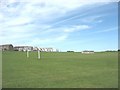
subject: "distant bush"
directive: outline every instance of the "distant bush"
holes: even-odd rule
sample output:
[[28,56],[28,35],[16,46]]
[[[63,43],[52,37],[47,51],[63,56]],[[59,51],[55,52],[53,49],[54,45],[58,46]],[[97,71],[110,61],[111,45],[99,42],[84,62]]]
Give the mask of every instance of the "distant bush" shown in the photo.
[[108,51],[104,51],[107,52],[118,52],[114,50],[106,50]]
[[73,51],[66,51],[69,52],[75,52]]

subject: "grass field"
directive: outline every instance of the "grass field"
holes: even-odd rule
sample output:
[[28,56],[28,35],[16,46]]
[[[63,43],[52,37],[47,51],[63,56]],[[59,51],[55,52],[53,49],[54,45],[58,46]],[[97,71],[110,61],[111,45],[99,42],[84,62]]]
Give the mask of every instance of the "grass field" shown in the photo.
[[118,87],[118,56],[117,52],[113,52],[89,54],[73,53],[61,53],[63,52],[57,53],[48,53],[42,52],[41,55],[41,60],[38,60],[37,57],[37,52],[31,52],[29,58],[26,58],[26,53],[24,52],[17,52],[13,51],[15,52],[3,52],[3,82],[3,88],[50,88],[114,88]]

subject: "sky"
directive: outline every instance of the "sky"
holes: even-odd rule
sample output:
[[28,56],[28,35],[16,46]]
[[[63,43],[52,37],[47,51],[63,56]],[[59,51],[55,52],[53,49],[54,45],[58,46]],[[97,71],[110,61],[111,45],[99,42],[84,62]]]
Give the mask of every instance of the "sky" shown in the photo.
[[95,0],[87,0],[83,2],[84,1],[78,0],[32,0],[34,1],[23,0],[19,1],[15,0],[8,0],[4,1],[1,0],[0,5],[0,44],[13,44],[14,46],[23,45],[42,47],[52,47],[60,50],[61,51],[66,51],[71,50],[75,51],[92,50],[96,51],[113,50],[117,50],[118,48],[118,3],[110,0],[106,0],[106,1],[102,0],[99,2]]

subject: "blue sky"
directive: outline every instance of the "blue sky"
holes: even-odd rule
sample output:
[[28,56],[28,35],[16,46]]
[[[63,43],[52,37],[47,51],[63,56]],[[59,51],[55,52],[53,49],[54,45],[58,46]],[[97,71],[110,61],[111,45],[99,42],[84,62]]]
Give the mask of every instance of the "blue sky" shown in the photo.
[[31,2],[26,1],[22,2],[18,2],[15,0],[8,0],[5,2],[1,2],[2,7],[0,9],[0,36],[1,40],[0,44],[6,44],[10,43],[14,45],[25,45],[43,47],[51,47],[56,48],[62,51],[72,50],[76,51],[91,50],[97,51],[106,50],[117,50],[118,48],[118,6],[117,2],[112,2],[108,0],[105,2],[87,2],[82,2],[79,0],[40,0],[35,2],[31,1]]

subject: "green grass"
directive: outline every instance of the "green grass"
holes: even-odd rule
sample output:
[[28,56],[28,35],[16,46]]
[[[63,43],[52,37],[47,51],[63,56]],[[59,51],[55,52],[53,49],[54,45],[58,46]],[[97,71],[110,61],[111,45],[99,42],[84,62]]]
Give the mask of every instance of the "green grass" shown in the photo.
[[3,52],[3,88],[50,88],[114,88],[118,87],[118,56],[117,52],[98,53],[92,54],[71,53],[61,53],[63,52],[57,53],[48,53],[42,52],[41,55],[41,60],[38,60],[37,57],[37,52],[31,52],[29,58],[26,58],[26,53],[24,52]]

